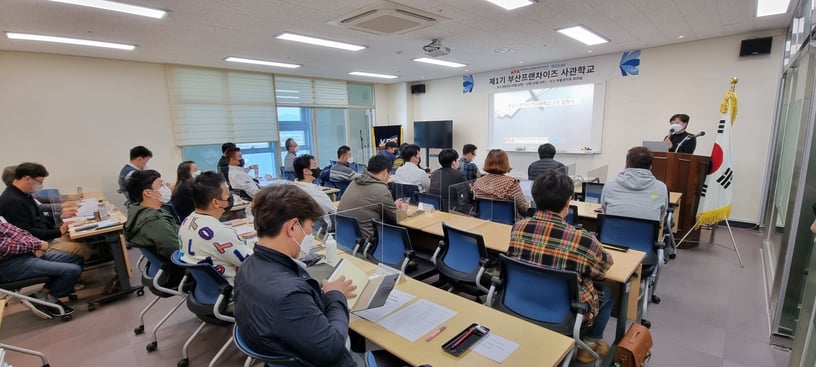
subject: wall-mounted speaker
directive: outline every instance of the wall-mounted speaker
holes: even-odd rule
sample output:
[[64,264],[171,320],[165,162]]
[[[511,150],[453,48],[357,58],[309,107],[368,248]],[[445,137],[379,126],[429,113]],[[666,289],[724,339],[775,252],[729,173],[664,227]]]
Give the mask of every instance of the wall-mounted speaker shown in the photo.
[[424,94],[426,90],[425,88],[425,84],[418,84],[414,85],[411,85],[411,93],[414,94]]
[[772,37],[765,37],[761,38],[747,39],[741,41],[740,52],[739,57],[747,56],[769,54],[770,54],[772,46]]

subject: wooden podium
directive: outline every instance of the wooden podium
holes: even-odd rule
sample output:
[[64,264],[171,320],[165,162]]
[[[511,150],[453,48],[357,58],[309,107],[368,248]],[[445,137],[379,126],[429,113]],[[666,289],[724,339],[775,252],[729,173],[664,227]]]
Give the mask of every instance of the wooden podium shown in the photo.
[[[659,180],[665,183],[670,192],[679,192],[683,194],[680,206],[680,216],[675,218],[678,223],[678,234],[682,236],[692,228],[696,222],[696,216],[702,187],[708,170],[710,157],[682,153],[660,152],[653,152],[654,158],[651,169],[654,176]],[[699,229],[690,233],[686,240],[699,241],[700,233]],[[697,246],[697,242],[684,242],[682,248],[688,248]]]

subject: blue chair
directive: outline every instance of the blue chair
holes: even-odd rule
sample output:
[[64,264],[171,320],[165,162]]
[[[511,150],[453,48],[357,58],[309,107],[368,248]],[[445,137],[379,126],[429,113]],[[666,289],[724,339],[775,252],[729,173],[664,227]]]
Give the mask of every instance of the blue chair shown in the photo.
[[337,214],[335,217],[335,238],[339,248],[353,256],[357,256],[358,251],[364,244],[366,240],[363,236],[359,222],[356,218]]
[[443,237],[433,255],[432,260],[439,272],[441,280],[445,280],[451,287],[450,289],[469,294],[478,297],[488,293],[488,289],[483,284],[483,276],[489,261],[483,237],[479,234],[475,234],[452,227],[443,222]]
[[[199,264],[190,264],[182,261],[180,251],[175,251],[171,259],[174,264],[184,268],[194,281],[190,288],[187,300],[187,308],[202,321],[200,325],[186,341],[182,349],[182,359],[178,362],[177,367],[185,367],[189,365],[188,348],[192,341],[201,331],[205,325],[210,324],[221,326],[227,326],[235,323],[234,317],[225,313],[232,296],[233,287],[209,264],[205,263]],[[233,343],[232,336],[216,354],[210,362],[210,366],[214,366],[227,347]]]
[[[584,317],[589,311],[589,305],[580,302],[578,275],[574,272],[538,266],[500,254],[501,278],[493,278],[491,288],[485,304],[514,316],[531,322],[573,338],[577,347],[585,350],[595,357],[595,367],[599,366],[601,361],[597,354],[581,340],[581,328]],[[573,348],[562,363],[563,367],[568,367],[575,352]]]
[[334,187],[340,190],[337,194],[336,196],[338,201],[341,200],[342,197],[344,193],[350,184],[350,182],[331,182]]
[[[641,291],[642,313],[645,315],[650,301],[656,304],[660,303],[660,298],[654,294],[658,278],[660,264],[664,262],[664,245],[659,236],[660,221],[603,214],[598,214],[597,231],[599,241],[606,244],[624,246],[647,253],[642,262]],[[650,322],[644,319],[642,324],[649,326]]]
[[441,196],[418,192],[416,195],[417,197],[417,202],[422,203],[429,204],[433,206],[435,210],[443,210],[443,199]]
[[577,206],[573,205],[569,205],[568,212],[565,218],[564,217],[565,222],[569,224],[574,226],[577,224],[578,210]]
[[255,352],[249,347],[241,335],[238,325],[236,324],[233,329],[233,340],[235,345],[241,352],[247,356],[246,362],[244,364],[245,367],[250,367],[255,359],[257,360],[265,362],[267,367],[307,367],[311,365],[297,357],[282,352],[280,355],[266,355]]
[[367,165],[362,164],[358,163],[351,163],[350,165],[353,170],[357,173],[361,174],[366,170],[367,166]]
[[284,166],[280,166],[281,178],[291,181],[295,181],[295,173],[291,171],[286,171]]
[[158,331],[161,327],[175,312],[186,301],[186,294],[181,289],[181,285],[185,283],[184,278],[177,275],[185,273],[183,269],[178,267],[170,261],[165,260],[159,256],[154,249],[142,247],[134,246],[138,248],[142,255],[147,261],[142,273],[141,279],[143,286],[150,290],[156,297],[143,309],[139,315],[139,324],[134,330],[134,334],[139,335],[144,332],[144,316],[161,298],[179,297],[181,298],[177,304],[154,326],[152,333],[152,340],[146,347],[147,352],[154,352],[157,348],[157,335]]
[[372,219],[375,231],[373,240],[369,242],[364,251],[367,258],[371,261],[377,263],[382,263],[400,270],[404,274],[412,278],[419,280],[424,280],[438,273],[433,263],[428,259],[422,258],[415,253],[412,247],[407,229],[403,227],[386,224],[376,219]]
[[416,203],[416,194],[420,192],[418,185],[402,184],[393,182],[389,184],[391,193],[394,200],[398,200],[404,198],[409,198],[412,202]]
[[603,189],[604,185],[603,183],[587,182],[582,182],[582,196],[584,202],[595,203],[600,203]]
[[479,217],[480,219],[484,219],[500,223],[512,225],[515,223],[515,203],[512,201],[487,199],[483,198],[478,198],[477,201]]

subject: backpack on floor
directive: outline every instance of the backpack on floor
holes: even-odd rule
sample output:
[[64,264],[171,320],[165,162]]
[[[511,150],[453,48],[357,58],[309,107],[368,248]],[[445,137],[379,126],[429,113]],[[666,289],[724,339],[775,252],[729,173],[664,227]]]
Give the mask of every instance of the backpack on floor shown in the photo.
[[650,351],[653,344],[652,338],[649,329],[638,323],[633,323],[627,331],[625,335],[617,346],[614,362],[618,364],[622,367],[642,367],[650,359],[651,355]]

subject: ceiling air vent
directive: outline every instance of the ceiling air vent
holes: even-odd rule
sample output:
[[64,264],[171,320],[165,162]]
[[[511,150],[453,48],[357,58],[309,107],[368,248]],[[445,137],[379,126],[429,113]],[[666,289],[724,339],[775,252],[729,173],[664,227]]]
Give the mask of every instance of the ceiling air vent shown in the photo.
[[441,17],[423,11],[387,1],[382,1],[372,5],[343,16],[329,23],[346,28],[381,35],[400,34],[428,27],[437,24]]

